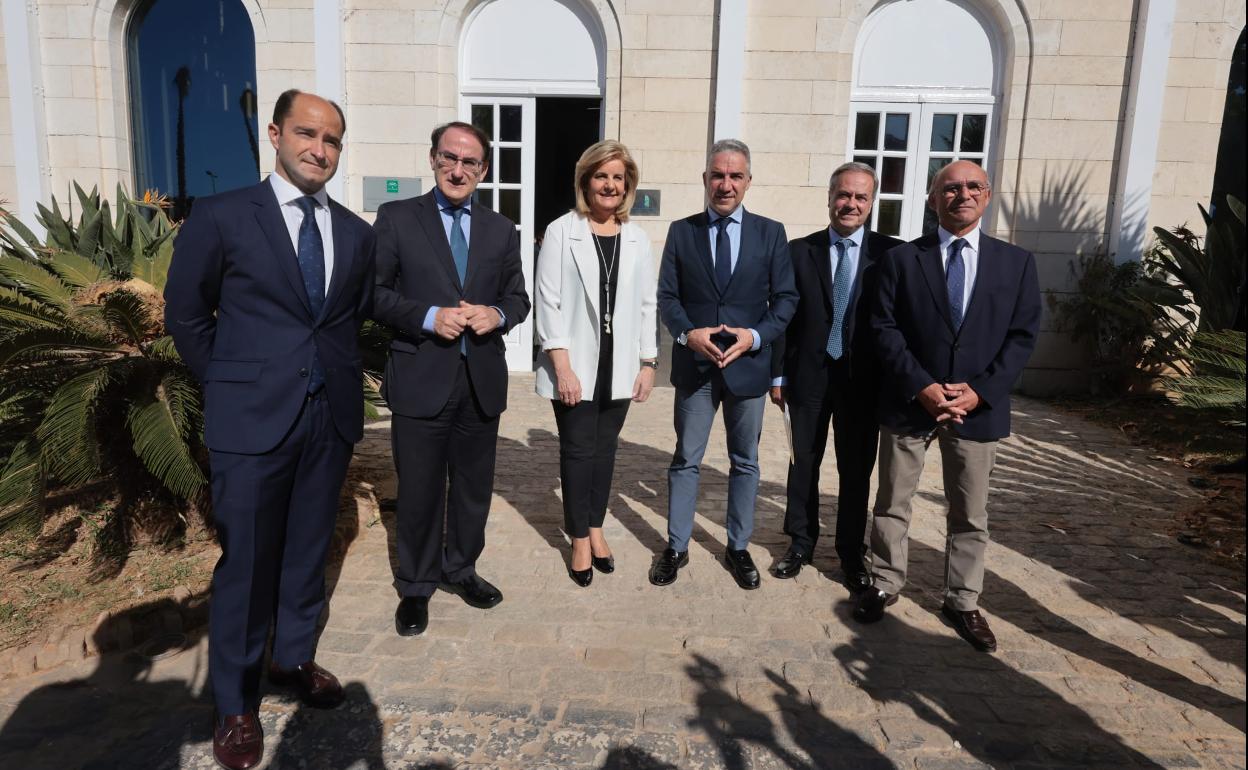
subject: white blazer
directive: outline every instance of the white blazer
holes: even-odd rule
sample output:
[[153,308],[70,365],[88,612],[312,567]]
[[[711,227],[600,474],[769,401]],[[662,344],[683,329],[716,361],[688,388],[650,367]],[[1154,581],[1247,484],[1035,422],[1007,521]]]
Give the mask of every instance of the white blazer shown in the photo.
[[[582,387],[582,400],[592,400],[595,392],[599,352],[600,261],[587,218],[572,210],[549,225],[538,257],[536,273],[535,322],[540,349],[535,388],[538,395],[548,399],[557,399],[556,376],[547,350],[567,348],[571,365]],[[613,349],[611,399],[630,399],[641,360],[658,358],[656,280],[649,238],[639,226],[625,222],[620,229],[619,275],[612,320]]]

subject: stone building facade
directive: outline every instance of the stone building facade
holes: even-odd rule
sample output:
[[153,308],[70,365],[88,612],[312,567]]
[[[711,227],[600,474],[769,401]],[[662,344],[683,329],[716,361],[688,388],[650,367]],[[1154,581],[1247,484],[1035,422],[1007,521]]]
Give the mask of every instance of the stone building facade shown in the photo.
[[[642,171],[642,188],[657,192],[658,214],[637,216],[660,249],[669,221],[702,207],[701,173],[707,148],[716,137],[737,136],[752,146],[754,183],[746,207],[784,222],[792,238],[827,225],[825,185],[832,167],[855,156],[877,163],[888,183],[877,210],[903,238],[920,234],[926,171],[953,157],[974,157],[987,167],[996,195],[985,229],[1037,253],[1044,289],[1069,291],[1074,256],[1104,249],[1120,260],[1138,257],[1153,227],[1199,222],[1196,205],[1209,197],[1231,58],[1246,21],[1243,0],[465,0],[195,0],[241,5],[253,31],[261,173],[273,168],[263,131],[275,96],[289,86],[315,91],[342,103],[349,122],[342,168],[331,193],[359,212],[365,210],[365,180],[370,177],[418,178],[429,187],[428,136],[433,125],[455,118],[520,119],[500,146],[490,194],[495,205],[513,208],[524,237],[540,236],[543,189],[570,185],[570,166],[537,157],[602,137],[619,138],[634,151]],[[64,200],[72,180],[110,192],[117,183],[136,188],[135,108],[128,50],[147,0],[0,0],[0,199],[30,223],[36,201]],[[1079,355],[1046,321],[1044,338],[1020,386],[1032,393],[1078,384]],[[597,122],[563,133],[568,100],[581,100]],[[509,340],[514,368],[529,365],[528,327]]]

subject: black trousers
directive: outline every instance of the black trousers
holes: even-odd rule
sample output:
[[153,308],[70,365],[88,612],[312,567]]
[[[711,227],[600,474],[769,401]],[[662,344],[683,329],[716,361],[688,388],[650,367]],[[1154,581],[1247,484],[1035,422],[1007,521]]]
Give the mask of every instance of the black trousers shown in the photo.
[[569,407],[556,400],[553,404],[560,442],[560,470],[566,531],[573,538],[588,537],[588,529],[602,527],[610,493],[619,436],[630,405],[630,399],[610,399],[610,365],[599,367],[594,398]]
[[484,547],[484,532],[492,495],[499,416],[486,416],[477,400],[465,365],[461,359],[450,398],[441,412],[430,418],[392,417],[392,451],[398,477],[397,544],[399,566],[395,575],[395,585],[402,596],[431,596],[441,580],[456,581],[475,575],[475,564]]
[[213,576],[210,609],[210,673],[217,709],[221,715],[236,715],[257,709],[262,660],[270,625],[274,625],[273,662],[288,669],[313,659],[317,627],[325,602],[325,559],[335,526],[339,495],[352,454],[352,444],[338,436],[323,389],[318,397],[309,398],[291,430],[278,447],[259,456],[212,451],[210,457],[213,515],[221,551]]
[[876,382],[850,378],[847,363],[829,360],[825,369],[827,376],[822,386],[794,392],[792,388],[787,388],[793,435],[794,461],[789,465],[784,531],[791,537],[793,547],[807,554],[812,553],[820,533],[818,489],[821,464],[825,454],[830,423],[832,427],[836,467],[839,477],[835,547],[842,562],[861,564],[865,541],[870,479],[877,457],[879,429],[876,413]]

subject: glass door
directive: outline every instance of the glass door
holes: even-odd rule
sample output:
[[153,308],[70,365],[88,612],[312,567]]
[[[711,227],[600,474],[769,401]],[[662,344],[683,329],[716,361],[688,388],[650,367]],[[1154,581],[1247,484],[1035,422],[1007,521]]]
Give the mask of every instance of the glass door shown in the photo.
[[[533,214],[534,210],[535,138],[535,99],[530,97],[463,96],[461,103],[461,118],[481,129],[492,142],[492,154],[486,174],[478,186],[474,201],[508,217],[518,230],[526,291],[533,297],[533,272],[535,260]],[[524,322],[513,327],[505,338],[508,367],[513,371],[531,371],[533,364],[532,341],[533,337],[532,312]]]

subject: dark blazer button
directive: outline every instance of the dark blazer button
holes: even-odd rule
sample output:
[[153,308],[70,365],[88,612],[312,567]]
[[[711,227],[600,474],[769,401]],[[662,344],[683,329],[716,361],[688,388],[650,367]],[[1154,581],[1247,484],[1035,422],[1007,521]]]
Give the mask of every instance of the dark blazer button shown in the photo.
[[305,378],[309,375],[308,369],[302,367],[299,371],[299,375],[301,378]]

